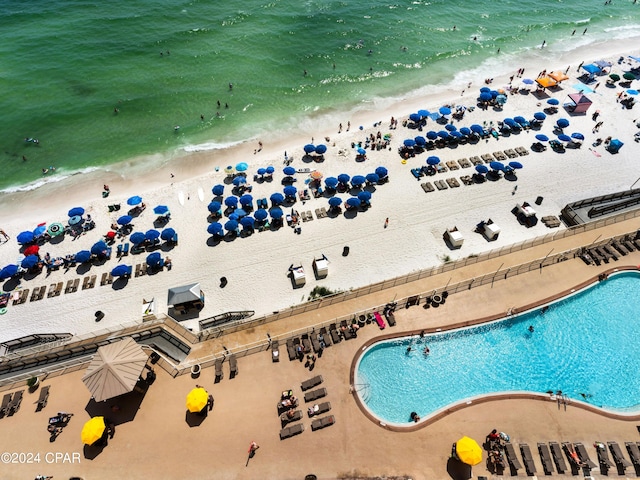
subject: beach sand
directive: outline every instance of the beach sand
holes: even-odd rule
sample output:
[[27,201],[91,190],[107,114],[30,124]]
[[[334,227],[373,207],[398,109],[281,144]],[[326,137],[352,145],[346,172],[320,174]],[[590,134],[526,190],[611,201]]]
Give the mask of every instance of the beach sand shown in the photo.
[[[435,111],[443,104],[473,106],[484,79],[475,79],[461,97],[457,84],[430,97],[397,99],[395,103],[349,113],[340,123],[351,122],[351,131],[338,134],[337,125],[328,125],[326,119],[317,118],[317,130],[304,134],[274,133],[274,139],[263,138],[264,148],[256,153],[258,139],[221,151],[194,151],[152,171],[136,171],[135,160],[98,178],[93,173],[59,184],[50,184],[34,191],[9,194],[0,199],[4,214],[2,228],[13,238],[0,246],[0,265],[16,262],[19,252],[14,236],[43,222],[66,221],[66,211],[77,205],[83,206],[98,226],[80,238],[42,246],[41,252],[56,257],[91,247],[127,209],[126,200],[131,195],[141,195],[148,209],[134,221],[134,231],[145,231],[153,227],[153,206],[167,204],[173,214],[168,225],[179,233],[180,245],[165,253],[173,260],[173,269],[100,287],[100,276],[119,264],[143,263],[147,254],[115,258],[86,272],[76,269],[62,270],[21,282],[22,288],[32,288],[97,274],[96,288],[8,308],[0,341],[32,333],[63,332],[78,334],[140,321],[142,300],[156,298],[157,312],[166,312],[167,288],[199,281],[207,300],[200,319],[229,311],[249,310],[261,315],[282,310],[305,301],[314,287],[321,286],[336,291],[344,291],[551,233],[541,222],[530,229],[520,225],[511,211],[517,203],[545,198],[536,209],[538,216],[557,215],[567,202],[628,189],[636,178],[635,153],[636,111],[622,109],[615,96],[622,89],[605,87],[603,78],[596,92],[588,95],[594,103],[587,115],[572,116],[562,111],[547,118],[540,132],[552,137],[554,120],[564,116],[572,122],[565,132],[581,132],[587,137],[582,148],[559,154],[549,151],[517,158],[525,167],[517,172],[517,181],[500,180],[425,194],[419,183],[473,174],[473,169],[461,169],[416,181],[409,169],[424,165],[428,155],[437,155],[444,162],[521,146],[529,149],[537,132],[533,130],[468,145],[422,153],[403,164],[397,150],[404,139],[423,133],[398,126],[398,130],[388,130],[391,115],[401,120],[422,107]],[[348,219],[344,215],[302,223],[300,236],[288,227],[209,245],[207,203],[212,199],[211,186],[225,181],[224,167],[243,161],[249,164],[248,176],[254,200],[280,191],[285,150],[296,169],[317,169],[326,176],[367,174],[384,165],[389,171],[390,182],[375,187],[371,208]],[[564,102],[568,93],[576,93],[576,66],[584,59],[606,58],[614,63],[613,71],[619,73],[629,65],[616,63],[619,56],[628,54],[621,45],[607,43],[554,60],[554,65],[526,65],[524,78],[535,78],[540,70],[563,70],[569,65],[570,80],[549,95]],[[476,109],[455,125],[491,122],[518,115],[528,117],[546,107],[546,98],[518,94],[510,95],[502,111]],[[390,150],[369,152],[365,162],[357,163],[351,145],[378,131],[392,134]],[[326,136],[329,149],[322,164],[302,160],[302,146],[308,142],[323,143]],[[476,224],[490,218],[503,229],[497,241],[489,242],[474,232]],[[600,157],[588,150],[595,138],[617,137],[626,144],[616,156],[605,151],[602,145],[594,149]],[[290,264],[303,264],[308,280],[303,288],[294,289],[287,274]],[[441,238],[445,230],[456,226],[466,240],[459,250],[450,250]],[[314,278],[311,261],[324,254],[329,260],[329,276],[321,281]],[[270,165],[277,169],[272,182],[257,183],[251,180],[257,168]],[[328,206],[326,197],[293,205],[300,212]],[[599,109],[603,125],[598,134],[592,134],[591,113]],[[491,88],[505,88],[510,83],[508,77],[494,78]],[[107,204],[122,203],[122,211],[109,214]],[[102,184],[110,184],[111,196],[101,199]],[[96,324],[93,313],[98,310],[105,312],[104,320]],[[308,175],[298,173],[296,185],[300,189]],[[197,329],[197,319],[183,322],[188,328]],[[430,120],[425,130],[443,128]],[[223,276],[229,280],[225,289],[218,287]],[[350,255],[342,257],[343,247],[349,246]],[[198,199],[198,189],[204,190],[204,201]],[[177,200],[182,192],[184,205]]]

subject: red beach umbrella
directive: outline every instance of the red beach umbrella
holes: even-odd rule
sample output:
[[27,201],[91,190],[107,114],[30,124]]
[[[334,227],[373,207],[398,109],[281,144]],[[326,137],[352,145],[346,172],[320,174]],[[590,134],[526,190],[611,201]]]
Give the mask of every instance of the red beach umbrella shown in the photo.
[[39,250],[39,246],[37,245],[31,245],[25,249],[23,253],[24,253],[25,256],[38,254]]
[[114,239],[116,235],[116,232],[114,231],[110,231],[104,236],[107,237],[109,239]]

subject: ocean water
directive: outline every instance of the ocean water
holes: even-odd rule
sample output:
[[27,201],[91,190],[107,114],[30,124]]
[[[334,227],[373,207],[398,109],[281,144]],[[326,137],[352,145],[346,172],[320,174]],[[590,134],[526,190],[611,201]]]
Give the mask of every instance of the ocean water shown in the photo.
[[[605,6],[604,1],[506,0],[476,3],[460,0],[347,2],[335,0],[246,0],[240,3],[193,0],[90,1],[52,0],[45,2],[0,0],[0,168],[0,191],[28,190],[71,174],[109,166],[126,159],[140,158],[139,162],[168,162],[179,152],[201,149],[217,149],[280,129],[312,129],[317,119],[335,116],[388,97],[401,97],[415,90],[436,89],[453,82],[463,86],[470,78],[496,75],[526,56],[554,56],[586,45],[640,34],[640,7],[629,0],[617,0]],[[43,175],[42,169],[54,166],[56,170]],[[40,140],[38,144],[24,141],[26,137]],[[539,47],[544,40],[549,46],[542,51]]]

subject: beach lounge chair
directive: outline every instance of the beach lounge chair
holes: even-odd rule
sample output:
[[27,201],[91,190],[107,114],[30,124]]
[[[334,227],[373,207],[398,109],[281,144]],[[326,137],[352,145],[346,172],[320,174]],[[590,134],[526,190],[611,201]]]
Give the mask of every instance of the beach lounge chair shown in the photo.
[[312,431],[314,431],[333,425],[335,422],[335,418],[332,414],[328,416],[317,419],[312,422],[311,427]]
[[342,339],[338,330],[336,324],[331,324],[330,327],[330,334],[333,344],[337,344],[341,342]]
[[546,443],[538,443],[537,445],[541,461],[545,475],[551,475],[553,472],[553,464],[550,453],[549,448]]
[[582,443],[574,443],[574,447],[580,459],[585,465],[591,469],[598,467],[590,458],[587,451],[585,447]]
[[549,442],[549,445],[554,462],[557,470],[559,474],[563,474],[567,471],[567,467],[563,455],[561,446],[556,442]]
[[291,339],[287,339],[286,344],[288,355],[291,362],[297,358],[297,354],[293,341],[293,339],[289,338]]
[[47,298],[51,298],[55,295],[56,284],[54,283],[49,286],[48,294],[47,292]]
[[110,273],[108,272],[104,272],[102,275],[100,283],[101,287],[102,286],[113,283],[112,282],[112,277]]
[[20,391],[14,393],[13,399],[12,400],[8,407],[8,415],[12,415],[19,410],[23,397],[24,390],[20,390]]
[[13,301],[13,305],[17,305],[25,303],[27,301],[29,293],[29,289],[22,289],[18,298]]
[[331,403],[329,402],[324,402],[318,405],[317,404],[317,408],[310,407],[308,410],[308,414],[309,418],[325,413],[331,410]]
[[485,164],[486,163],[490,163],[494,161],[494,157],[490,154],[482,154],[481,157]]
[[515,449],[511,443],[506,443],[504,447],[506,455],[508,462],[513,470],[516,471],[522,468],[522,466],[519,461],[516,455]]
[[515,147],[516,154],[517,152],[519,156],[525,156],[529,154],[529,151],[524,147],[519,146],[521,147]]
[[595,445],[601,472],[605,474],[606,470],[614,467],[614,463],[610,459],[608,451],[606,447],[603,443],[596,443]]
[[274,340],[273,342],[272,340],[271,346],[272,362],[279,362],[280,358],[279,351],[279,342],[278,340]]
[[282,413],[280,417],[281,422],[281,426],[283,427],[290,423],[301,420],[302,418],[302,411],[300,410],[296,410],[293,415],[294,416],[289,417],[287,412]]
[[129,253],[130,244],[129,243],[125,243],[123,246],[122,251],[122,256],[127,256]]
[[43,387],[42,387],[40,391],[39,397],[36,403],[37,403],[36,411],[39,411],[46,407],[46,406],[48,402],[49,392],[50,386],[48,385]]
[[374,312],[374,318],[377,324],[381,330],[385,328],[387,326],[386,325],[383,318],[382,317],[379,313],[380,312]]
[[304,426],[301,422],[297,424],[286,427],[280,431],[280,439],[283,440],[292,437],[301,433],[304,431]]
[[37,295],[35,300],[40,300],[44,298],[46,291],[46,286],[41,286],[37,292]]
[[463,168],[470,168],[472,165],[470,161],[466,158],[463,158],[458,160],[459,165]]
[[504,152],[508,158],[512,158],[510,159],[516,158],[519,156],[517,152],[516,154],[516,151],[512,149],[508,149],[504,151]]
[[451,178],[446,179],[447,184],[452,188],[456,188],[460,186],[460,185],[457,179],[453,177]]
[[608,445],[614,460],[619,469],[623,472],[626,467],[632,466],[632,463],[625,458],[619,445],[617,442],[607,442]]
[[422,189],[426,192],[425,193],[433,192],[435,190],[431,182],[426,182],[421,184]]
[[6,416],[8,413],[8,408],[11,403],[12,398],[13,394],[12,393],[8,393],[3,396],[2,402],[0,405],[0,416]]
[[318,375],[313,377],[312,378],[302,382],[301,387],[302,391],[306,391],[322,383],[323,379],[322,375]]
[[435,184],[437,189],[439,190],[443,190],[448,188],[447,184],[443,181],[441,180],[437,180],[439,181],[434,181]]
[[449,170],[457,170],[459,169],[459,165],[455,162],[457,161],[450,160],[452,161],[447,161],[446,164]]
[[480,157],[478,156],[473,156],[468,159],[473,163],[474,167],[476,165],[480,165],[484,163]]
[[520,449],[525,466],[525,468],[527,475],[532,476],[536,473],[536,469],[533,457],[530,448],[527,444],[520,444]]
[[74,280],[78,280],[76,279],[70,279],[72,280],[68,280],[66,285],[65,288],[65,294],[72,293],[72,291]]
[[354,336],[351,329],[348,324],[346,320],[342,320],[340,323],[340,332],[345,340],[348,340],[354,338]]
[[232,354],[232,355],[229,356],[230,378],[234,378],[238,373],[238,369],[237,360],[236,356]]
[[313,350],[315,353],[319,353],[322,349],[322,348],[316,334],[312,334],[310,339],[312,344]]
[[306,403],[310,402],[315,401],[326,396],[327,392],[326,388],[323,387],[306,393],[305,392],[304,399]]
[[90,283],[91,276],[87,276],[83,278],[82,290],[85,290],[91,288]]
[[638,446],[635,442],[625,442],[625,445],[627,449],[627,451],[634,466],[639,467],[640,467],[640,450]]
[[220,358],[219,358],[215,360],[215,382],[218,382],[224,378],[222,367],[224,359]]
[[319,335],[321,335],[325,345],[325,348],[328,347],[332,346],[332,340],[331,335],[326,327],[322,327],[319,331]]
[[311,342],[309,338],[309,335],[305,333],[301,337],[301,339],[305,354],[309,353],[312,351],[312,347]]

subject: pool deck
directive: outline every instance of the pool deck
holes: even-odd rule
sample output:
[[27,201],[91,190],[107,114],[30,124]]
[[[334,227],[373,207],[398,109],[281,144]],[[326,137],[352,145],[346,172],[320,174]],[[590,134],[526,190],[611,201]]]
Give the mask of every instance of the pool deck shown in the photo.
[[[290,362],[282,345],[280,363],[272,363],[269,351],[238,359],[239,374],[230,379],[228,363],[223,364],[224,378],[215,384],[213,368],[204,369],[198,380],[186,375],[174,378],[157,368],[157,379],[145,395],[132,395],[129,401],[118,401],[119,411],[111,411],[111,402],[96,406],[81,381],[83,370],[42,381],[51,388],[48,405],[40,412],[34,412],[38,393],[26,393],[19,412],[0,420],[2,452],[40,453],[40,464],[3,464],[4,478],[34,478],[38,473],[59,478],[78,476],[88,479],[208,478],[223,479],[302,479],[311,472],[323,479],[405,475],[415,480],[465,478],[449,460],[452,443],[465,434],[481,442],[494,427],[509,434],[513,444],[527,443],[531,447],[539,476],[543,475],[536,442],[561,441],[583,442],[593,460],[597,462],[594,441],[617,441],[624,450],[624,441],[640,441],[635,422],[607,417],[569,404],[566,409],[552,400],[505,399],[471,405],[411,432],[396,432],[384,429],[362,413],[350,390],[350,365],[363,346],[383,333],[417,331],[503,315],[510,309],[535,304],[589,281],[611,268],[636,267],[640,262],[640,252],[634,252],[615,262],[599,267],[587,266],[578,258],[452,295],[438,308],[413,307],[396,311],[397,326],[383,331],[370,324],[359,331],[358,338],[327,348],[311,372],[302,362]],[[267,333],[276,335],[391,301],[396,294],[400,298],[492,272],[529,261],[593,242],[597,238],[629,232],[640,227],[638,218],[549,243],[374,294],[216,339],[199,346],[193,355],[203,355],[265,339]],[[293,388],[295,395],[301,397],[300,382],[320,373],[328,395],[320,401],[330,401],[336,424],[314,432],[305,411],[309,404],[302,403],[304,432],[287,440],[279,440],[280,422],[275,408],[282,390]],[[116,423],[115,435],[104,450],[83,449],[79,434],[86,419],[104,412]],[[198,383],[215,396],[215,406],[200,425],[190,426],[185,411],[185,396]],[[55,442],[50,444],[46,419],[61,410],[76,414]],[[508,471],[503,477],[489,473],[484,462],[473,468],[473,478],[483,475],[491,479],[512,478]],[[248,459],[247,450],[251,440],[261,445],[254,458]],[[631,466],[625,475],[609,474],[618,478],[637,478]],[[68,458],[45,457],[47,452],[69,454]],[[576,478],[569,473],[552,478]]]

